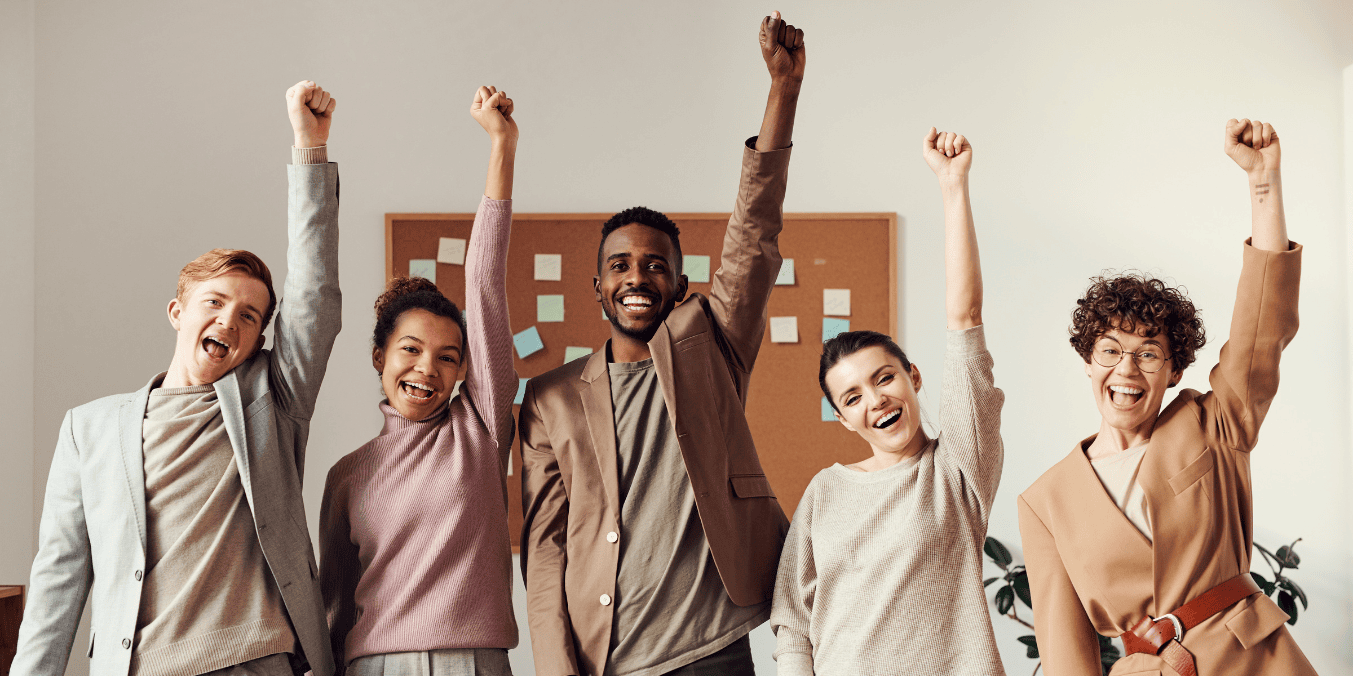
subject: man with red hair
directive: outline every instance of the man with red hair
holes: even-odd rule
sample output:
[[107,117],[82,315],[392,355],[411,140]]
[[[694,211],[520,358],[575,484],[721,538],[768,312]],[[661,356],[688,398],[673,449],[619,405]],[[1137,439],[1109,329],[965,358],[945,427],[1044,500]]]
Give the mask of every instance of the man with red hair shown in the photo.
[[[214,249],[185,266],[166,312],[178,338],[170,367],[136,392],[107,397],[70,410],[63,421],[48,481],[29,596],[13,667],[15,673],[60,675],[65,671],[86,598],[92,605],[91,674],[98,676],[195,676],[199,674],[333,674],[333,664],[301,492],[304,455],[313,408],[340,322],[337,258],[338,170],[327,158],[326,142],[337,101],[313,82],[302,81],[286,92],[295,141],[289,173],[288,274],[280,307],[266,265],[247,250]],[[265,349],[263,332],[277,309],[273,349]]]

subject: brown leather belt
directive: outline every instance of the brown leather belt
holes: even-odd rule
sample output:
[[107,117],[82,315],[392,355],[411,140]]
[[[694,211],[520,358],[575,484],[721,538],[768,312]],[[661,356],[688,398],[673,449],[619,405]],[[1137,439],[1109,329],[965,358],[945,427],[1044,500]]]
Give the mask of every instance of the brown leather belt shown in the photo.
[[1249,573],[1245,573],[1220,584],[1192,600],[1173,612],[1157,618],[1146,617],[1121,635],[1127,654],[1144,653],[1158,655],[1181,676],[1197,676],[1194,656],[1179,643],[1185,632],[1242,600],[1261,591],[1257,584]]

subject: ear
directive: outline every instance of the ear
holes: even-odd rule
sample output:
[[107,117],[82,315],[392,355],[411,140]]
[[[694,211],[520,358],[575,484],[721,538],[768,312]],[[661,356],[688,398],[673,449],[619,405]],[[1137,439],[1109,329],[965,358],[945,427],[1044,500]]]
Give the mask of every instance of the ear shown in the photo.
[[384,362],[384,351],[382,348],[373,346],[372,351],[372,360],[373,366],[379,375],[383,374]]
[[1093,377],[1091,362],[1088,360],[1086,360],[1084,367],[1085,374],[1089,377]]
[[172,327],[177,331],[180,329],[179,317],[182,307],[177,298],[173,298],[169,303],[167,309],[167,314]]
[[687,275],[681,274],[678,278],[674,296],[675,302],[679,303],[684,301],[687,294],[689,281]]
[[593,277],[595,299],[598,303],[602,301],[602,293],[600,287],[600,276],[598,275]]
[[1172,388],[1178,385],[1178,384],[1182,378],[1183,371],[1173,371],[1170,378],[1167,388]]
[[910,376],[914,392],[919,392],[922,386],[922,377],[919,368],[913,363],[911,366]]

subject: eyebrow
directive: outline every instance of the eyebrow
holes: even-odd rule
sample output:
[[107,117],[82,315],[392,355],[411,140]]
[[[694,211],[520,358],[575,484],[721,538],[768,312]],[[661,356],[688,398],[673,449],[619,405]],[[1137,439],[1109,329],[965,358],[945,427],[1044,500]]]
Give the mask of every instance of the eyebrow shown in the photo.
[[[619,252],[611,255],[606,259],[608,263],[615,259],[630,258],[631,254],[627,252]],[[648,253],[650,254],[644,254],[644,258],[662,261],[664,263],[668,263],[667,258],[660,254]]]
[[[400,341],[407,340],[412,341],[420,345],[424,344],[422,340],[412,335],[406,335],[399,338]],[[460,346],[452,345],[447,345],[440,348],[443,350],[454,350],[458,353],[462,352],[462,348]]]
[[[1139,347],[1149,345],[1154,345],[1163,349],[1163,344],[1153,338],[1142,341]],[[1113,340],[1120,345],[1123,343],[1115,337],[1105,335],[1100,338]]]

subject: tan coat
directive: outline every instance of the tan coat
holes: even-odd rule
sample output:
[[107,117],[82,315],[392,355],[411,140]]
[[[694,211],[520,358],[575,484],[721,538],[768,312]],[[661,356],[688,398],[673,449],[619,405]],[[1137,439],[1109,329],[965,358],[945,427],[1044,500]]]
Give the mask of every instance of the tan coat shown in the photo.
[[[1033,601],[1037,640],[1046,676],[1101,674],[1096,633],[1117,637],[1147,614],[1159,618],[1221,583],[1250,570],[1252,551],[1252,491],[1249,455],[1278,384],[1280,353],[1296,333],[1301,247],[1294,243],[1288,252],[1265,252],[1246,245],[1230,335],[1210,376],[1211,393],[1183,390],[1160,414],[1137,477],[1146,495],[1153,540],[1147,541],[1109,498],[1083,451],[1094,438],[1083,441],[1019,497],[1019,519]],[[1315,673],[1284,625],[1288,615],[1262,593],[1244,600],[1187,631],[1181,644],[1195,655],[1199,676]],[[1155,655],[1137,654],[1121,659],[1110,672],[1115,675],[1177,673]]]
[[[751,370],[762,340],[768,299],[781,263],[777,245],[790,150],[761,153],[745,149],[740,189],[709,298],[696,294],[674,309],[649,344],[665,403],[673,422],[705,534],[725,589],[734,603],[746,606],[770,600],[781,547],[789,524],[764,474],[743,412]],[[529,627],[537,673],[543,676],[602,675],[609,650],[621,531],[615,430],[607,363],[608,347],[529,381],[520,411],[524,520],[520,561],[527,590]]]

